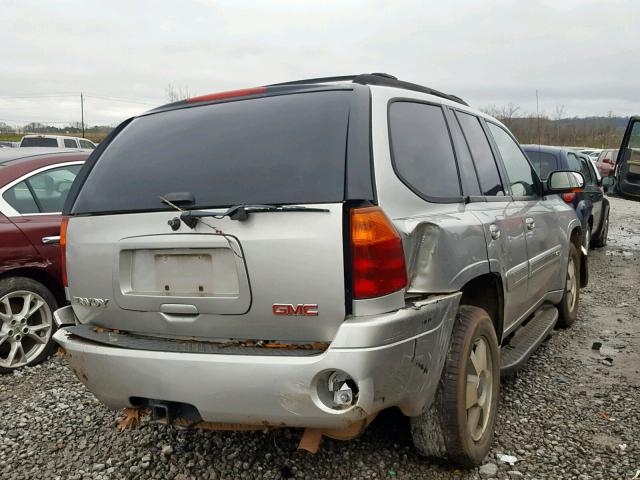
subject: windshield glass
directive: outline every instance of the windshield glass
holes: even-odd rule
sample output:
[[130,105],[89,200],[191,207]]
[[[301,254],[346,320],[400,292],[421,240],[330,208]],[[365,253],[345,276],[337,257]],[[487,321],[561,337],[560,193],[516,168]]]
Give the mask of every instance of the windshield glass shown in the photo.
[[326,91],[268,97],[186,108],[157,113],[135,119],[107,147],[89,174],[72,208],[72,213],[97,213],[168,209],[158,197],[174,192],[190,192],[195,198],[195,204],[189,208],[223,207],[239,204],[291,204],[340,202],[344,197],[345,159],[351,91]]

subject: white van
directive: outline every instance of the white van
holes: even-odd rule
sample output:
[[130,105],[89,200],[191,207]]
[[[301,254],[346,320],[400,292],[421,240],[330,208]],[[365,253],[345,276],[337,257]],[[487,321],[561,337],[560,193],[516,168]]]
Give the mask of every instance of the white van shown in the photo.
[[21,147],[38,147],[69,148],[92,149],[96,149],[96,144],[87,139],[76,137],[53,135],[43,135],[32,134],[23,136],[19,145]]

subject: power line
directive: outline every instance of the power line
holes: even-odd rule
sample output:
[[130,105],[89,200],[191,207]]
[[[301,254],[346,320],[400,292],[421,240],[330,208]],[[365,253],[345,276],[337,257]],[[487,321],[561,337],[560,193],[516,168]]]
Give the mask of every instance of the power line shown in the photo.
[[31,123],[54,124],[71,124],[77,122],[77,120],[65,121],[58,121],[36,120],[22,120],[8,119],[0,118],[0,122],[24,123]]
[[36,95],[0,95],[0,98],[7,99],[19,99],[40,98],[55,98],[72,97],[78,94],[38,94]]
[[[84,94],[85,97],[104,100],[114,101],[133,104],[138,104],[148,106],[156,106],[163,103],[160,101],[157,102],[150,99],[144,99],[148,101],[143,101],[97,94]],[[68,98],[77,97],[77,93],[59,93],[55,94],[45,94],[23,95],[20,94],[16,95],[0,95],[0,99],[20,99],[43,98]]]
[[142,102],[135,100],[126,99],[106,96],[99,95],[85,94],[84,96],[88,98],[100,99],[105,100],[115,101],[134,104],[138,104],[148,106],[156,106],[160,103],[150,103]]

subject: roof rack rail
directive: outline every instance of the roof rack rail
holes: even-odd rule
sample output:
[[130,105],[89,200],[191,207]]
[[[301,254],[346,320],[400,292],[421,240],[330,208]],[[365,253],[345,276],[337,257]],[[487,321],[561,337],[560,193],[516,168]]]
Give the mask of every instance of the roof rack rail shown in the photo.
[[443,98],[468,106],[464,100],[454,95],[444,93],[434,89],[420,85],[400,80],[396,77],[385,73],[372,73],[366,74],[342,76],[313,78],[268,85],[268,87],[277,86],[298,85],[349,81],[360,84],[367,85],[387,86],[425,93]]

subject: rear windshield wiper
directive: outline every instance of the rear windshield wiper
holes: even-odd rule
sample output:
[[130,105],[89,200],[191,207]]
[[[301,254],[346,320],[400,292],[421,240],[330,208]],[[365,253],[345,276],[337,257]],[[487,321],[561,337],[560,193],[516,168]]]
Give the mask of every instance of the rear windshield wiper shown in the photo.
[[309,207],[298,205],[281,205],[241,204],[230,207],[226,210],[222,211],[188,210],[181,213],[180,218],[185,224],[191,228],[196,226],[198,218],[211,217],[220,219],[224,217],[228,217],[232,220],[243,221],[247,219],[250,213],[275,212],[329,212],[330,210],[322,208]]

